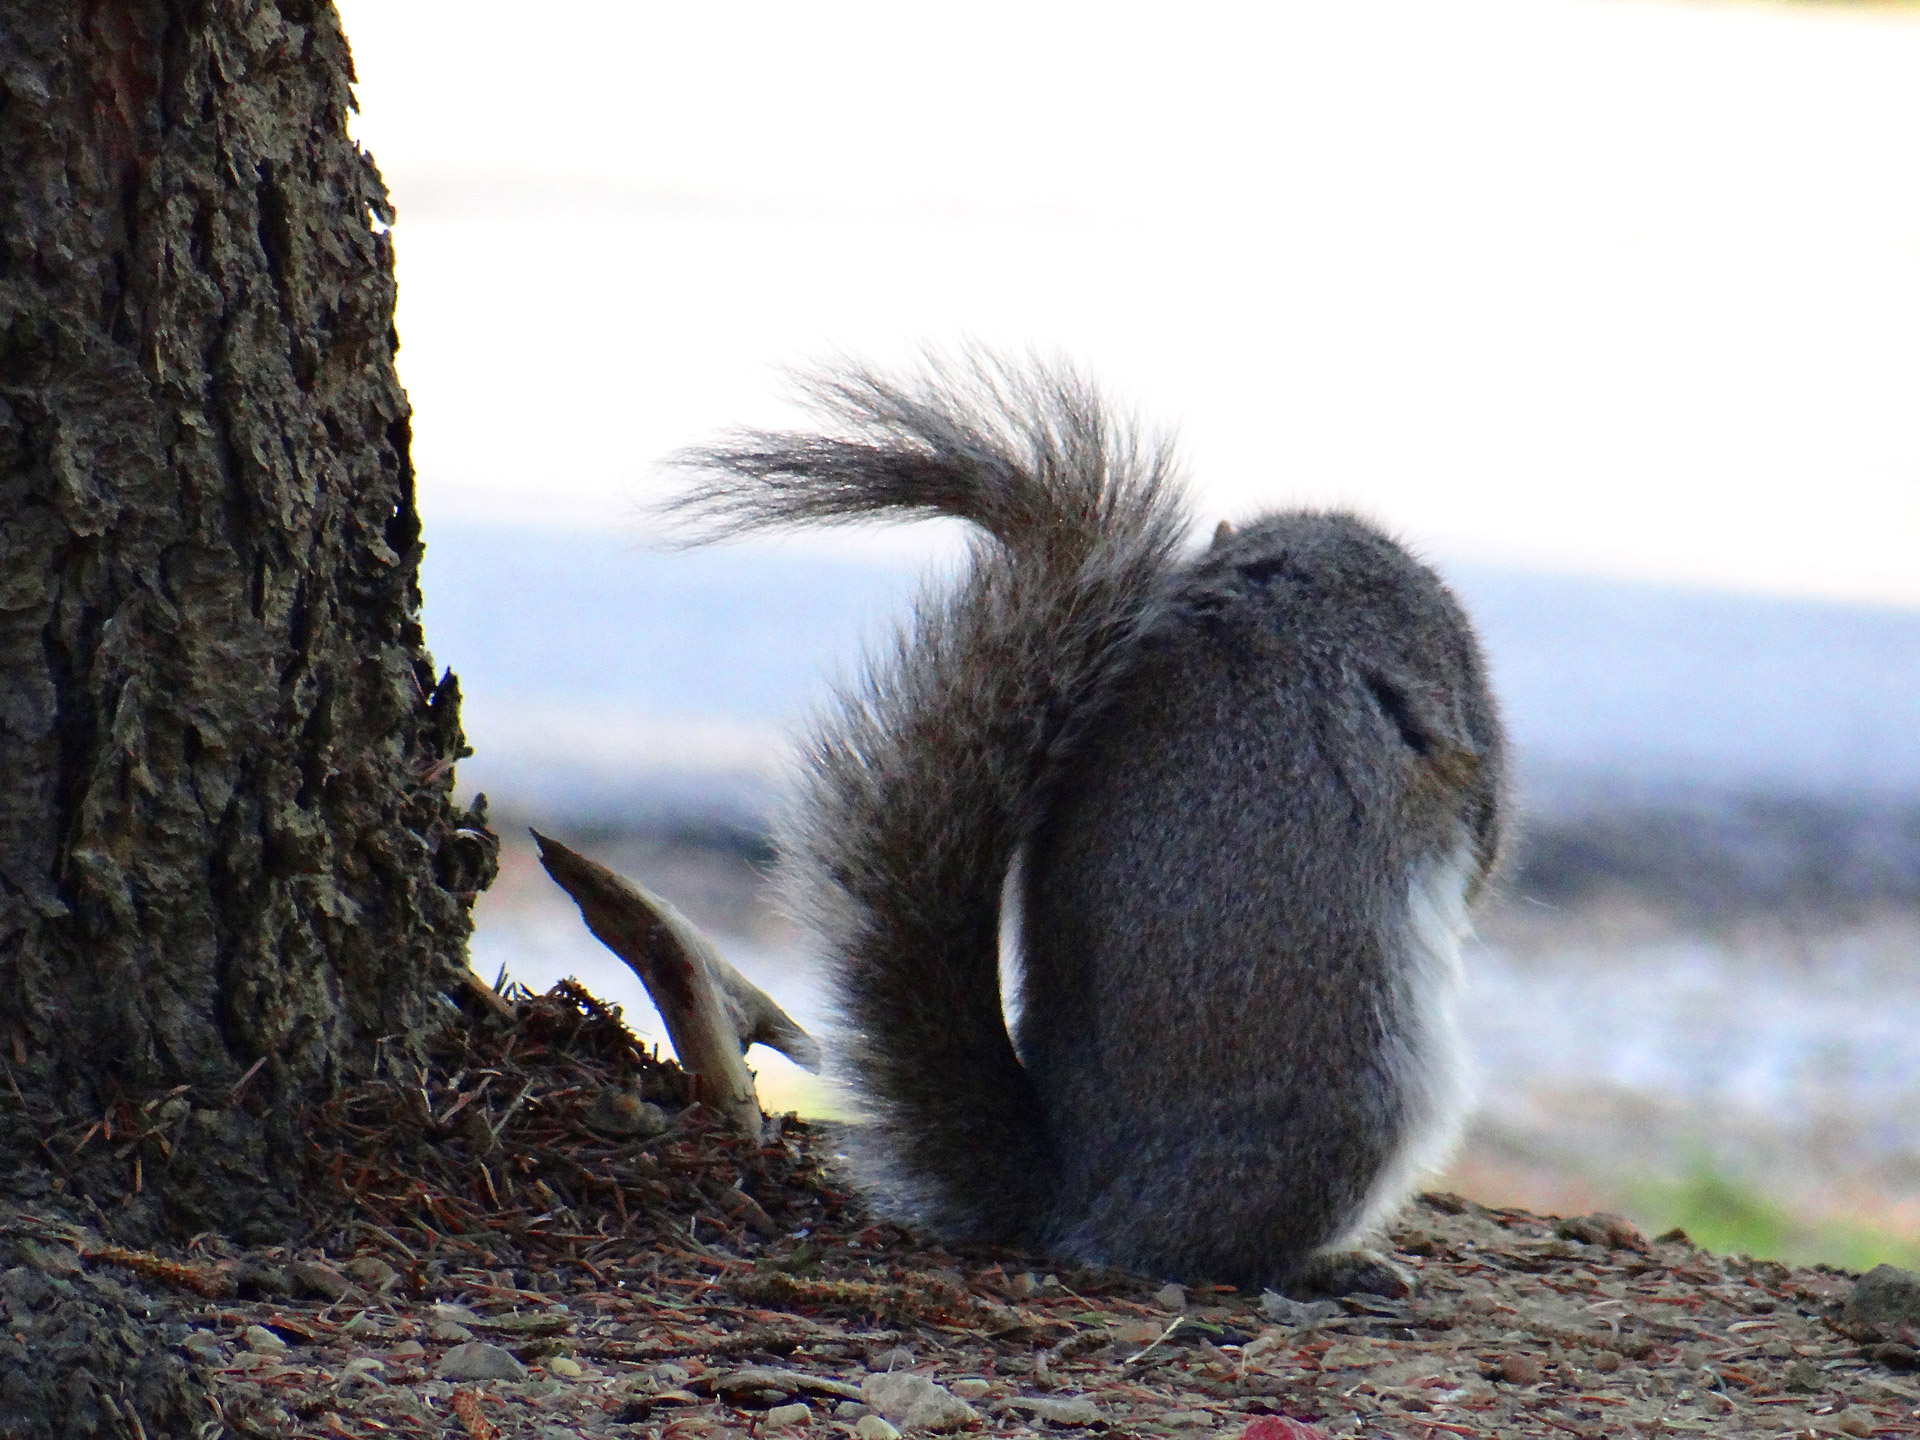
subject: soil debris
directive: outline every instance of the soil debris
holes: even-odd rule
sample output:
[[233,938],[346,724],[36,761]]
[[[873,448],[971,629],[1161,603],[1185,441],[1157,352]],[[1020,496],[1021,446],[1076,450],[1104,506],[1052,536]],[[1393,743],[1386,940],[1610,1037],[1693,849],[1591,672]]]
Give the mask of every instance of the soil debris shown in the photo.
[[[918,1433],[1317,1440],[1346,1436],[1497,1440],[1538,1437],[1920,1435],[1920,1379],[1897,1368],[1914,1351],[1901,1303],[1906,1272],[1868,1276],[1708,1254],[1676,1235],[1648,1241],[1609,1216],[1548,1218],[1436,1193],[1411,1204],[1385,1239],[1419,1284],[1411,1298],[1312,1300],[1189,1284],[1176,1311],[1164,1278],[1050,1266],[1014,1252],[947,1247],[871,1217],[838,1185],[832,1132],[787,1118],[745,1138],[694,1103],[679,1072],[646,1053],[607,1008],[573,986],[542,996],[509,993],[450,1041],[429,1072],[351,1091],[316,1119],[316,1246],[242,1249],[213,1235],[133,1264],[81,1226],[19,1211],[0,1213],[0,1301],[12,1332],[55,1324],[61,1303],[112,1304],[184,1427],[147,1433],[360,1440],[465,1436],[469,1440],[717,1440],[772,1432],[868,1438]],[[606,1126],[600,1100],[610,1089],[659,1108],[668,1124],[653,1135]]]

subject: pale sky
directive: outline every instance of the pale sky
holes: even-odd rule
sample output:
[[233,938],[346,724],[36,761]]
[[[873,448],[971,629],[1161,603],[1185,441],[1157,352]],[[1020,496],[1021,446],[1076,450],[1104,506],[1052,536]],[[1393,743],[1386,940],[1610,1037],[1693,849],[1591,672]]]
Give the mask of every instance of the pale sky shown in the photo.
[[358,134],[382,166],[399,206],[402,375],[413,398],[423,508],[435,515],[634,529],[659,456],[732,423],[783,421],[780,368],[842,351],[885,359],[967,340],[1070,355],[1139,412],[1176,430],[1208,516],[1303,502],[1358,505],[1436,556],[1920,605],[1920,11],[1647,0],[1334,0],[1246,5],[548,3],[339,0],[361,74]]

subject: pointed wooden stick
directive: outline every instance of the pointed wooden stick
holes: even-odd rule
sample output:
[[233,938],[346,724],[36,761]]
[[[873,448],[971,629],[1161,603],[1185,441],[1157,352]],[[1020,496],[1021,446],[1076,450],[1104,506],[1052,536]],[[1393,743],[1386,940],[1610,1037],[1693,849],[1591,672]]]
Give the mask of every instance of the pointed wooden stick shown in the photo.
[[577,903],[589,930],[638,975],[660,1013],[680,1063],[700,1081],[703,1099],[728,1113],[743,1130],[756,1132],[762,1117],[752,1080],[742,1057],[747,1044],[757,1041],[775,1047],[811,1070],[819,1063],[817,1045],[767,996],[738,973],[696,927],[669,904],[633,882],[534,831],[544,868]]

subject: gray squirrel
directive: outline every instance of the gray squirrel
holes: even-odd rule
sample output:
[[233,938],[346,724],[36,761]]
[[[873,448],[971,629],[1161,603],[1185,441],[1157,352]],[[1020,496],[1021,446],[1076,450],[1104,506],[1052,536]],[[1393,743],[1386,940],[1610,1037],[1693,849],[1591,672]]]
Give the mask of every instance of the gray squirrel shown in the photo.
[[[855,1161],[883,1207],[947,1236],[1176,1278],[1310,1290],[1404,1290],[1403,1273],[1355,1243],[1389,1214],[1452,1141],[1463,1091],[1451,1010],[1467,909],[1498,862],[1505,785],[1502,732],[1472,625],[1438,576],[1373,526],[1349,514],[1294,509],[1221,530],[1204,554],[1187,554],[1190,513],[1167,446],[1138,436],[1071,369],[972,357],[897,380],[854,366],[806,382],[835,434],[744,432],[678,458],[701,473],[673,507],[714,534],[804,522],[952,516],[978,527],[965,575],[920,599],[911,622],[838,699],[805,747],[802,795],[777,836],[786,894],[827,955],[845,1032],[838,1061],[869,1118]],[[1003,914],[1018,936],[1017,1018],[1010,1037],[999,987]]]

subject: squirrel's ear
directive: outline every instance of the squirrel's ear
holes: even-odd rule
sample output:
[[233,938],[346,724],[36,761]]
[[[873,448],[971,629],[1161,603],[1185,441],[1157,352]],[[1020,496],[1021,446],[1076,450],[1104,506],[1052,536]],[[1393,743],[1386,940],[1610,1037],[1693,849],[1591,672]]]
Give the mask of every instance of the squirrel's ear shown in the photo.
[[1210,549],[1215,551],[1219,549],[1235,536],[1234,529],[1230,522],[1222,519],[1217,526],[1212,539]]

